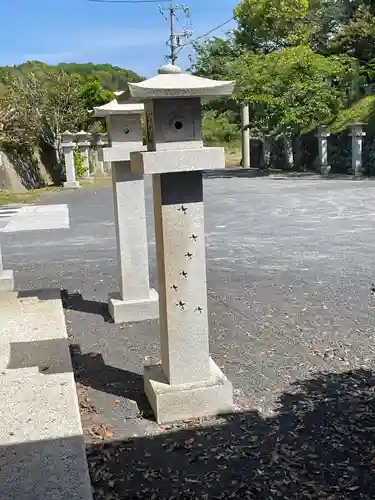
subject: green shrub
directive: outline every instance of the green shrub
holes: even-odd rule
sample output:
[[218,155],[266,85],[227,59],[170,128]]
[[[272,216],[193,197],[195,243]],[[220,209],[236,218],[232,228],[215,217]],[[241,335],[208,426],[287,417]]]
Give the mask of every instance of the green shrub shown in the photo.
[[330,130],[334,133],[345,132],[350,123],[358,121],[367,123],[373,131],[375,127],[375,96],[372,95],[364,97],[349,107],[340,111],[333,122],[329,126]]
[[79,178],[83,177],[83,176],[87,170],[84,165],[84,158],[83,156],[78,149],[74,149],[74,163],[76,175]]
[[203,118],[203,132],[204,142],[208,145],[218,145],[225,146],[230,144],[233,145],[240,141],[240,136],[239,125],[236,123],[231,121],[230,113],[223,113],[219,114],[214,111],[207,111]]

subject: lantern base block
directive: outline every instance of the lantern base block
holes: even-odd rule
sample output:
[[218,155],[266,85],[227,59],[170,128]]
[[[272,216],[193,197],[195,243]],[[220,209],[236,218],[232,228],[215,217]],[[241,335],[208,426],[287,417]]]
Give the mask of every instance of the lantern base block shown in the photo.
[[68,182],[64,182],[63,187],[67,189],[77,189],[81,187],[79,182],[77,181],[66,181]]
[[331,166],[329,165],[323,165],[320,167],[320,171],[321,175],[327,175],[329,174],[331,170]]
[[210,357],[211,379],[202,382],[177,385],[169,385],[161,365],[146,366],[144,373],[144,387],[146,395],[154,413],[157,423],[161,424],[175,421],[229,413],[233,412],[234,407],[233,402],[233,388],[231,383],[212,359]]
[[108,299],[109,313],[115,324],[124,323],[136,322],[155,319],[159,319],[159,300],[158,293],[151,288],[149,298],[145,299],[138,299],[131,301],[123,301],[119,293],[110,294]]
[[0,275],[0,291],[3,292],[10,292],[14,291],[14,274],[13,270],[4,270]]

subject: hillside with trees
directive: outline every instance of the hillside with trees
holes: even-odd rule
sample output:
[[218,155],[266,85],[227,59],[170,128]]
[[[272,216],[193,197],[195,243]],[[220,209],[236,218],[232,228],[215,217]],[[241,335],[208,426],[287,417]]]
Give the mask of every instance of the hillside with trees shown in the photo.
[[19,75],[26,75],[31,72],[38,75],[42,75],[47,72],[64,72],[70,75],[76,75],[80,77],[82,82],[95,80],[99,81],[103,89],[114,91],[124,88],[128,82],[138,82],[145,79],[131,70],[122,68],[108,64],[78,63],[61,63],[53,66],[39,61],[29,61],[17,66],[0,66],[0,82],[2,82],[4,77],[10,74]]
[[0,131],[1,148],[12,157],[12,162],[24,164],[35,164],[35,155],[43,159],[54,181],[58,183],[62,180],[64,169],[60,147],[60,135],[66,130],[76,131],[81,129],[98,130],[103,125],[91,119],[90,112],[94,106],[99,106],[113,99],[113,91],[126,88],[127,82],[137,82],[144,79],[132,71],[109,65],[65,63],[51,66],[39,61],[30,61],[18,66],[10,67],[0,67],[0,107],[2,119]]

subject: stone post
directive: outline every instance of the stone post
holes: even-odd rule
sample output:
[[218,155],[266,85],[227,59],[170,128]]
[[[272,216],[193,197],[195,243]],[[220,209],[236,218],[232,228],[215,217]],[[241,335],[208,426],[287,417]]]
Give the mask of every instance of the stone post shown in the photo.
[[232,385],[209,355],[209,343],[207,297],[204,218],[202,170],[225,168],[225,157],[223,148],[203,148],[200,99],[231,95],[234,87],[234,82],[216,82],[185,74],[176,66],[168,65],[159,69],[159,76],[138,84],[129,84],[130,95],[145,102],[148,152],[131,153],[131,170],[136,174],[153,174],[154,206],[159,299],[159,313],[161,356],[161,364],[145,367],[145,392],[159,423],[231,411],[233,404]]
[[[112,169],[111,162],[107,161],[103,161],[103,163],[104,171],[108,174],[110,173]],[[103,147],[108,146],[108,134],[106,133],[101,133],[101,139]],[[103,154],[101,157],[103,158]],[[119,93],[121,96],[120,92]]]
[[87,181],[91,181],[90,167],[89,160],[90,138],[90,134],[82,130],[76,134],[77,145],[81,154],[83,158],[83,165],[86,170],[85,171],[82,177]]
[[249,113],[249,103],[241,103],[241,119],[242,141],[242,167],[246,168],[250,168],[250,131],[249,126],[250,122]]
[[355,177],[362,177],[363,175],[362,155],[363,139],[366,135],[366,134],[363,130],[364,123],[356,122],[349,125],[351,129],[352,145],[352,169]]
[[326,175],[330,173],[331,167],[328,163],[328,138],[330,137],[330,133],[327,125],[318,126],[318,130],[316,136],[318,140],[319,156],[319,168],[321,175]]
[[263,136],[262,141],[262,168],[266,169],[270,168],[271,160],[271,136],[267,134]]
[[13,270],[4,270],[2,257],[1,246],[0,247],[0,292],[12,292],[14,289],[14,274]]
[[65,160],[66,180],[63,185],[65,188],[73,189],[81,187],[79,183],[76,179],[76,175],[74,161],[74,149],[75,145],[74,140],[74,134],[66,130],[61,137],[62,141],[61,145]]
[[98,117],[106,117],[109,148],[103,148],[103,161],[112,163],[112,179],[119,276],[120,293],[109,294],[109,312],[115,323],[132,322],[158,318],[158,295],[156,291],[150,288],[149,279],[148,246],[147,238],[144,181],[143,174],[130,172],[130,152],[144,149],[142,142],[141,117],[144,108],[143,104],[120,104],[115,100],[101,107],[94,108],[94,115]]
[[91,134],[91,142],[92,150],[91,148],[92,169],[93,175],[99,177],[104,177],[105,175],[104,169],[104,165],[103,161],[99,159],[99,152],[103,146],[102,138],[100,133],[95,132]]

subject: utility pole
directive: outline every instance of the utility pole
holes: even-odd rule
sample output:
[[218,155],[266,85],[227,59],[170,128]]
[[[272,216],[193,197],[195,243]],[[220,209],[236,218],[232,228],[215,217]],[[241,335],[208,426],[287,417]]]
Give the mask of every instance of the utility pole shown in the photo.
[[171,0],[170,13],[170,41],[171,53],[170,57],[172,65],[176,65],[175,64],[177,60],[176,52],[178,47],[177,40],[175,32],[174,21],[175,13],[174,4],[173,0]]
[[[189,13],[189,9],[186,5],[182,4],[175,4],[175,0],[170,0],[170,6],[166,8],[159,6],[159,10],[166,20],[169,18],[164,14],[167,10],[169,14],[170,32],[170,36],[167,44],[170,48],[170,54],[166,57],[174,66],[177,61],[178,50],[181,46],[184,40],[188,38],[192,35],[191,22]],[[185,14],[186,19],[184,24],[180,21],[176,14],[181,11]],[[176,30],[175,21],[177,21],[182,28],[182,32],[177,32]]]

